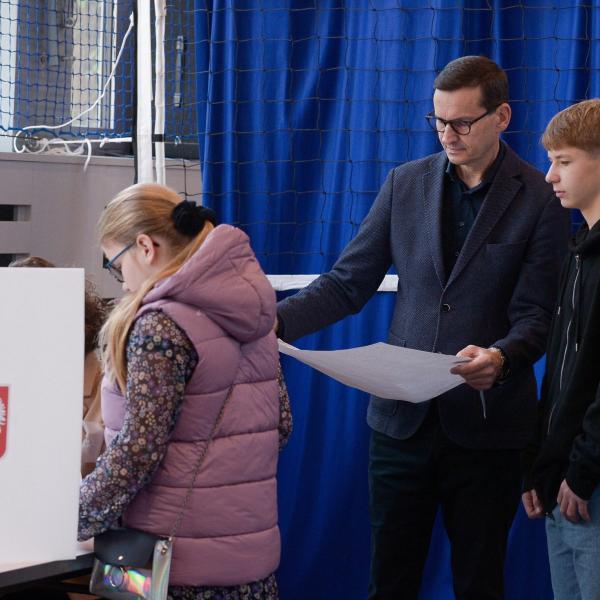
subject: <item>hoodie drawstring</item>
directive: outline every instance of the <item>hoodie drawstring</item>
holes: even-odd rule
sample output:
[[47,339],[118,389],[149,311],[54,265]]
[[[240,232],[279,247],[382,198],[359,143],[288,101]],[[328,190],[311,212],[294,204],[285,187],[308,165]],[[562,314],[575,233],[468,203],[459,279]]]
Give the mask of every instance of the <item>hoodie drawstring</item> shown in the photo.
[[575,255],[577,267],[579,274],[577,282],[577,288],[576,295],[577,293],[576,308],[574,304],[574,316],[573,316],[575,323],[575,352],[577,353],[579,349],[580,337],[580,329],[582,302],[582,287],[583,273],[582,274],[583,267],[583,257],[579,254]]

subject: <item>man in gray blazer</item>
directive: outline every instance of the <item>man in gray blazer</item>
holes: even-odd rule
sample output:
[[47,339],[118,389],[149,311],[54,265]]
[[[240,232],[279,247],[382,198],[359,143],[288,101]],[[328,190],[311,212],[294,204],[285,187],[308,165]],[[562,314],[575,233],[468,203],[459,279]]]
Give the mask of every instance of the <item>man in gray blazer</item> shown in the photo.
[[330,272],[322,275],[308,287],[278,304],[278,335],[289,342],[359,311],[374,293],[392,264],[400,278],[387,342],[400,346],[469,357],[471,361],[453,369],[466,383],[422,405],[371,398],[367,420],[372,429],[369,468],[372,545],[370,600],[417,599],[436,510],[440,506],[451,545],[454,588],[458,600],[494,600],[503,598],[503,569],[507,537],[520,497],[519,451],[525,446],[533,426],[536,403],[536,385],[532,365],[543,353],[555,298],[559,263],[569,235],[569,217],[540,173],[522,160],[499,139],[511,118],[506,74],[491,59],[469,56],[450,62],[434,81],[434,112],[426,117],[437,133],[444,151],[392,169],[365,220]]

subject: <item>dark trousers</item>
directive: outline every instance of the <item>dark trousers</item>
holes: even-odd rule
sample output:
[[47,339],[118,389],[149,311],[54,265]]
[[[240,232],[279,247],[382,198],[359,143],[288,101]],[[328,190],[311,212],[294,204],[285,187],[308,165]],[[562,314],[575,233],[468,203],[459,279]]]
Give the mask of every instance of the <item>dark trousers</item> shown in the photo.
[[434,402],[420,430],[411,439],[399,440],[372,431],[369,472],[372,543],[371,572],[369,600],[417,600],[437,508],[441,506],[443,520],[451,545],[451,563],[456,600],[501,600],[503,596],[503,573],[508,534],[520,499],[519,450],[474,450],[461,447],[449,440],[440,425],[436,406]]

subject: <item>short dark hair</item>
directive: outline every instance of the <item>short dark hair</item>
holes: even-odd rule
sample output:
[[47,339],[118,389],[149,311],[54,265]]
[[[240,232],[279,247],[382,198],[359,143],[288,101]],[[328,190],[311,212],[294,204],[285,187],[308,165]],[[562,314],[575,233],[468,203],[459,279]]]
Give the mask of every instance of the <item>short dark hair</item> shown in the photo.
[[107,315],[107,307],[104,301],[98,295],[94,286],[90,281],[86,279],[85,286],[85,345],[85,355],[97,348],[100,329],[104,323]]
[[7,266],[11,267],[15,267],[48,268],[52,268],[56,266],[53,263],[41,257],[35,256],[29,256],[24,258],[14,260]]
[[434,89],[444,91],[453,91],[463,88],[471,88],[480,87],[482,93],[481,104],[487,110],[492,110],[509,100],[508,80],[505,71],[495,62],[485,56],[464,56],[450,62],[436,77],[433,85]]

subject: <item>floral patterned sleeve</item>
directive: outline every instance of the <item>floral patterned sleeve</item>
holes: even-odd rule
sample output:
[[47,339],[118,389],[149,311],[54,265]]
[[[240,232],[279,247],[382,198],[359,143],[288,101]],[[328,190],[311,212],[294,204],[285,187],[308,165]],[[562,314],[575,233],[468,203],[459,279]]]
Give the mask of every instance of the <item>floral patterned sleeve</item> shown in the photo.
[[279,389],[279,400],[280,416],[278,429],[279,433],[279,450],[283,449],[286,445],[292,432],[293,426],[291,407],[286,383],[282,371],[281,364],[279,364],[277,377]]
[[127,348],[127,372],[126,411],[123,427],[110,445],[97,461],[95,469],[83,480],[80,490],[80,502],[78,540],[85,540],[110,528],[121,516],[138,491],[149,481],[165,454],[168,441],[176,422],[183,400],[185,386],[198,362],[198,356],[188,337],[168,316],[159,311],[151,311],[136,320],[130,335]]

